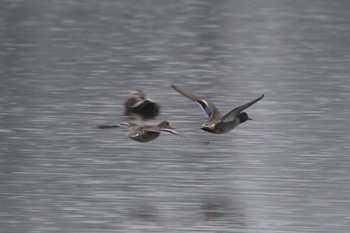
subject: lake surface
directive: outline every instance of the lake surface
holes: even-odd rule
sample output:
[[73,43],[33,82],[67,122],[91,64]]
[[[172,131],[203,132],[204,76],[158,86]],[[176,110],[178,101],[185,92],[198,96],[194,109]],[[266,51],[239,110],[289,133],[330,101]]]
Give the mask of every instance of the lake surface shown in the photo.
[[[170,1],[152,0],[148,1],[16,0],[3,0],[0,6],[0,232],[82,232],[211,232],[288,232],[347,233],[350,228],[350,101],[350,1],[290,1],[280,0],[216,1],[194,0]],[[187,135],[189,140],[166,133],[151,143],[142,144],[126,138],[126,131],[122,129],[99,130],[94,127],[98,124],[123,122],[123,104],[131,90],[141,89],[162,106],[159,118],[146,123],[156,123],[166,119],[179,131]],[[211,100],[224,113],[265,93],[265,98],[248,109],[249,116],[254,119],[223,135],[213,135],[200,130],[200,125],[207,119],[199,107],[170,88],[170,82]]]

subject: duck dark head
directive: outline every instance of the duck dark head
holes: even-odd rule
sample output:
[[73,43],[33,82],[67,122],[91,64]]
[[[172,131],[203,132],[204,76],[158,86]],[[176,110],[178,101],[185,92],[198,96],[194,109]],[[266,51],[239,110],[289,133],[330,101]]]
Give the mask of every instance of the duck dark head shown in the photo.
[[240,121],[240,123],[242,123],[248,120],[252,120],[253,119],[249,118],[248,114],[245,112],[243,112],[239,114],[238,117]]

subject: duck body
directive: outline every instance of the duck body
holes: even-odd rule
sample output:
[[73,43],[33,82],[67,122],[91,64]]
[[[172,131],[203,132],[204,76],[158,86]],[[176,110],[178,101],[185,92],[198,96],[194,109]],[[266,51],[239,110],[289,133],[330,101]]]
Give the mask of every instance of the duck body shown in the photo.
[[152,131],[147,128],[141,127],[140,127],[130,131],[127,135],[127,137],[133,140],[140,142],[148,142],[153,140],[159,137],[160,136],[160,132],[156,131]]
[[136,90],[131,92],[128,98],[124,103],[124,115],[128,117],[132,117],[135,115],[137,115],[144,119],[150,119],[154,118],[159,114],[160,110],[160,106],[154,101],[153,100],[146,97],[145,93],[140,90]]
[[210,127],[206,124],[203,124],[201,127],[202,130],[210,133],[217,134],[224,134],[230,131],[239,125],[241,123],[236,119],[234,120],[229,122],[225,122],[219,121],[216,123],[210,122],[210,124],[214,126]]
[[158,104],[148,99],[146,99],[136,106],[135,107],[131,107],[130,111],[134,114],[142,116],[142,118],[146,119],[150,119],[154,118],[159,114],[159,110],[160,108]]

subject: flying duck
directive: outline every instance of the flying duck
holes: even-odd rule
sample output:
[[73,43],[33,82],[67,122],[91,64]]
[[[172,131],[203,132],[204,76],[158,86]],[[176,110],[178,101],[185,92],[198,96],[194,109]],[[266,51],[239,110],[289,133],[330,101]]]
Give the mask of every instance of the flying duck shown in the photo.
[[135,116],[136,115],[140,116],[143,119],[150,119],[154,118],[158,115],[160,110],[160,106],[155,102],[151,99],[147,98],[147,97],[143,91],[139,90],[134,90],[136,91],[131,91],[128,98],[127,99],[124,103],[124,116],[131,118]]
[[219,134],[223,134],[228,132],[242,123],[248,120],[252,120],[246,112],[241,112],[245,109],[256,103],[264,97],[264,93],[258,98],[247,103],[241,106],[235,108],[225,115],[222,115],[214,104],[194,94],[188,92],[172,84],[171,85],[172,88],[184,96],[199,104],[204,111],[208,115],[208,120],[202,124],[201,129],[210,133]]
[[128,123],[126,122],[118,124],[113,124],[101,125],[97,127],[100,128],[110,128],[121,127],[130,129],[130,130],[127,135],[127,137],[136,141],[141,142],[148,142],[153,140],[159,137],[161,132],[165,132],[173,134],[182,137],[184,136],[179,132],[175,131],[173,127],[171,127],[168,121],[163,121],[156,125],[141,125],[133,123]]

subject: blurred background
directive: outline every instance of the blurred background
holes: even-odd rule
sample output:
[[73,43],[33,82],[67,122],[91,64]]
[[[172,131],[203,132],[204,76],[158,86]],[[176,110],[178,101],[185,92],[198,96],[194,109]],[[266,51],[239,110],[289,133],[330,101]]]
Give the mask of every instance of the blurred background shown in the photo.
[[[350,78],[350,1],[258,0],[186,0],[176,1],[150,0],[146,1],[92,0],[1,0],[0,6],[0,232],[95,232],[270,232],[327,232],[344,233],[350,230],[350,142]],[[140,89],[161,106],[161,113],[157,118],[145,123],[157,123],[166,119],[179,131],[196,140],[188,140],[167,133],[152,142],[142,144],[126,138],[127,131],[121,129],[103,130],[95,128],[98,124],[123,122],[123,104],[130,91]],[[211,100],[224,113],[265,93],[265,98],[248,109],[249,116],[254,119],[223,135],[215,135],[199,130],[206,117],[199,107],[170,88],[170,82]],[[199,143],[209,140],[209,144]]]

